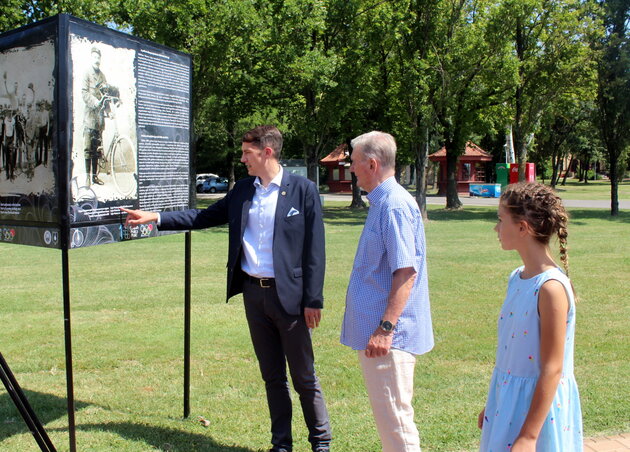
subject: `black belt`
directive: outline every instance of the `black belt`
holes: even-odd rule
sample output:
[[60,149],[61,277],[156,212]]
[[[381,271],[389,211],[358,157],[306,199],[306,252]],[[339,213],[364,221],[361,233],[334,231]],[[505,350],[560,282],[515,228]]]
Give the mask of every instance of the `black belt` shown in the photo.
[[257,285],[262,288],[270,288],[275,286],[275,279],[273,278],[259,278],[246,274],[246,278],[248,279],[250,283]]

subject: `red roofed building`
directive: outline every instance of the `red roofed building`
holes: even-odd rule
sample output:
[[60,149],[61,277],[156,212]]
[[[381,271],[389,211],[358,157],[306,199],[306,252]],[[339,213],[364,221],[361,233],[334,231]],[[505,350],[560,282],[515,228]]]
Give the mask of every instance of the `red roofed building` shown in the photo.
[[352,192],[350,165],[348,148],[346,143],[344,143],[335,148],[329,155],[320,160],[320,163],[328,169],[328,178],[326,182],[330,192]]
[[[469,185],[472,183],[485,183],[485,162],[492,162],[493,156],[469,140],[466,144],[465,153],[458,157],[457,172],[457,189],[458,193],[469,193]],[[446,150],[444,146],[438,151],[428,156],[429,160],[435,162],[439,162],[440,166],[438,184],[438,195],[445,195],[447,185]]]

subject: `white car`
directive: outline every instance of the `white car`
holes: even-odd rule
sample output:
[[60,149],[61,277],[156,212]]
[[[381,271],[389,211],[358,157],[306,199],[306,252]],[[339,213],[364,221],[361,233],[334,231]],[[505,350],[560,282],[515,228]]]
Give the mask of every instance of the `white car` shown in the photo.
[[202,190],[202,188],[204,181],[210,177],[213,177],[218,178],[219,176],[215,174],[211,173],[201,173],[196,175],[196,190],[199,194]]

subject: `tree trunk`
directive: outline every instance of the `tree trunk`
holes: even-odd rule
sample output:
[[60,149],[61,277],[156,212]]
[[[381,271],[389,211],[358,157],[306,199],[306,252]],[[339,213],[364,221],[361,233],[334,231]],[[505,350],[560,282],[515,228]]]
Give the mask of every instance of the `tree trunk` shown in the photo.
[[[357,179],[354,173],[351,173],[352,198],[351,204],[349,207],[353,209],[360,208],[365,208],[366,204],[363,200],[361,194],[361,189],[357,183]],[[353,151],[351,144],[351,139],[346,139],[347,148],[351,155]]]
[[566,185],[567,178],[569,170],[572,166],[573,165],[574,157],[572,153],[570,161],[567,168],[566,168],[564,177],[561,185],[564,186]]
[[558,182],[559,178],[559,174],[560,168],[559,169],[560,161],[560,160],[558,156],[555,151],[554,151],[552,155],[552,173],[550,183],[551,188],[555,188]]
[[395,167],[395,178],[397,182],[401,185],[403,185],[401,182],[401,177],[403,169],[403,166],[396,164]]
[[232,189],[235,183],[235,175],[234,171],[235,167],[234,163],[235,157],[235,140],[234,140],[236,124],[232,123],[229,127],[230,133],[228,133],[227,142],[228,148],[226,154],[226,161],[228,168],[228,190]]
[[457,185],[457,169],[458,151],[454,149],[449,149],[447,146],[447,154],[446,158],[447,166],[447,179],[446,202],[446,209],[461,209],[462,204],[458,196]]
[[415,197],[422,215],[423,220],[427,220],[428,216],[427,214],[426,201],[427,175],[426,171],[428,156],[428,141],[423,143],[413,143],[412,145],[415,149],[416,160],[415,169],[415,178],[416,192]]
[[366,204],[363,200],[361,194],[361,188],[357,184],[357,178],[353,172],[351,176],[352,182],[352,201],[349,207],[354,209],[355,208],[365,208]]
[[619,177],[618,170],[618,159],[611,159],[609,163],[610,174],[611,192],[611,216],[618,216],[619,214],[618,187]]
[[590,165],[590,160],[587,160],[584,165],[584,171],[583,176],[584,180],[584,184],[588,184],[588,172]]
[[[519,74],[519,78],[515,94],[515,115],[513,129],[513,141],[516,155],[516,159],[519,169],[519,181],[525,181],[525,163],[527,159],[527,151],[525,143],[525,134],[523,128],[523,109],[524,97],[523,93],[524,75],[525,70],[523,64],[520,64],[518,70]],[[518,61],[522,63],[525,59],[526,39],[521,17],[516,16],[515,43],[516,54]]]
[[307,171],[307,177],[316,184],[319,184],[318,176],[319,166],[319,162],[317,150],[314,146],[306,146],[305,152]]

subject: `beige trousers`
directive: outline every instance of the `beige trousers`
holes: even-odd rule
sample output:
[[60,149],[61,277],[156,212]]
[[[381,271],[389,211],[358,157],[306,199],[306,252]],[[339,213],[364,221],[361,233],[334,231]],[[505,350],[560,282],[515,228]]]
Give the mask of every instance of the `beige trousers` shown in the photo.
[[419,433],[414,421],[414,411],[412,406],[414,369],[416,360],[415,356],[409,353],[391,348],[386,356],[374,358],[367,358],[364,351],[358,351],[359,360],[362,368],[364,379],[378,432],[380,437],[383,452],[420,452]]

